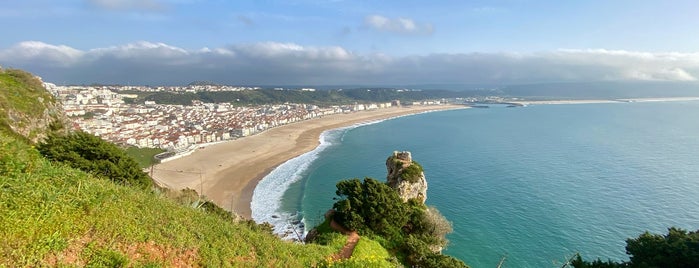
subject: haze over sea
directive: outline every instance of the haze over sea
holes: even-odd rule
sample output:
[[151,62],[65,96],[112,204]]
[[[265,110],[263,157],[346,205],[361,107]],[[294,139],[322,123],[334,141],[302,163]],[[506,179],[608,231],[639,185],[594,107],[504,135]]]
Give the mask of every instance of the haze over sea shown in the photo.
[[[330,131],[323,136],[324,144],[320,149],[284,164],[262,181],[256,190],[256,196],[271,196],[279,211],[255,211],[262,201],[253,198],[253,218],[271,220],[282,230],[290,214],[300,211],[306,225],[311,227],[321,222],[323,213],[332,206],[336,183],[341,179],[371,177],[385,181],[386,170],[384,162],[393,150],[408,150],[424,168],[428,183],[428,205],[435,206],[453,223],[454,231],[448,238],[451,242],[445,252],[463,260],[472,267],[495,267],[502,257],[506,256],[504,267],[560,267],[563,261],[579,251],[587,259],[600,257],[626,261],[625,240],[647,231],[663,233],[671,226],[694,230],[699,228],[699,101],[561,105],[535,105],[519,108],[464,109],[414,115],[356,127]],[[283,195],[278,191],[287,187]]]

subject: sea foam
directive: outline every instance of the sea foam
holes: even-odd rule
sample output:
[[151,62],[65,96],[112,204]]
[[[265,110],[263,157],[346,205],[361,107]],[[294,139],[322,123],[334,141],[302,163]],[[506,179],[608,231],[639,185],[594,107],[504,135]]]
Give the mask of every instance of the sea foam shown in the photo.
[[[349,126],[323,131],[319,138],[320,144],[313,150],[291,159],[278,166],[260,181],[254,190],[251,203],[252,217],[255,222],[260,223],[267,222],[273,225],[273,232],[286,240],[303,240],[307,232],[305,219],[300,211],[291,212],[282,210],[281,206],[283,197],[288,188],[294,183],[302,179],[309,167],[318,157],[320,153],[336,143],[341,143],[347,131],[358,127],[374,124],[389,120],[415,114],[409,114],[385,119],[363,122]],[[416,113],[419,114],[433,112],[433,110]]]
[[300,180],[303,174],[322,151],[332,145],[331,141],[333,134],[340,133],[341,129],[333,129],[335,130],[325,131],[319,137],[320,144],[313,150],[291,159],[280,165],[271,172],[260,181],[254,190],[251,203],[252,217],[257,223],[268,222],[274,226],[274,233],[279,235],[287,239],[299,239],[303,237],[305,232],[298,212],[293,213],[281,211],[281,202],[284,194],[291,184]]

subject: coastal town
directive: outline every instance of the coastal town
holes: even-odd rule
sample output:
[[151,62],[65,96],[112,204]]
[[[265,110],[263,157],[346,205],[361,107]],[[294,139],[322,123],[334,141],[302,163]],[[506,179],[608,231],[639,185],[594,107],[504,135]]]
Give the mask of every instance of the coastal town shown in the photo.
[[[175,92],[226,91],[259,90],[259,87],[242,87],[207,85],[196,85],[173,87],[119,86],[59,86],[45,82],[45,87],[61,102],[67,116],[71,117],[72,127],[98,136],[113,143],[144,148],[158,148],[177,153],[186,152],[201,144],[230,140],[253,135],[271,128],[296,122],[336,114],[389,108],[401,105],[399,101],[376,103],[357,103],[349,105],[336,105],[325,107],[307,104],[291,103],[250,106],[236,106],[229,103],[206,103],[196,100],[190,105],[182,105],[160,104],[153,101],[138,103],[131,101],[137,97],[134,91],[150,92],[155,91]],[[445,104],[444,100],[412,102],[410,105],[436,105]],[[315,91],[311,87],[298,90]]]

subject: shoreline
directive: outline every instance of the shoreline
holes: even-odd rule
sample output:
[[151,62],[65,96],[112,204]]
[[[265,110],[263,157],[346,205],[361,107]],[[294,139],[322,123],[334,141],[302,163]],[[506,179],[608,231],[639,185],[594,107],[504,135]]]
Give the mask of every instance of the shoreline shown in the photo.
[[181,189],[190,188],[207,197],[218,205],[247,219],[252,219],[251,202],[254,191],[258,183],[278,166],[292,159],[315,149],[320,143],[319,138],[324,131],[358,124],[425,112],[441,110],[462,109],[467,107],[460,105],[431,105],[427,106],[396,107],[345,114],[336,114],[276,127],[257,134],[239,139],[211,145],[198,149],[186,156],[156,165],[153,172],[154,179],[166,187],[177,191]]

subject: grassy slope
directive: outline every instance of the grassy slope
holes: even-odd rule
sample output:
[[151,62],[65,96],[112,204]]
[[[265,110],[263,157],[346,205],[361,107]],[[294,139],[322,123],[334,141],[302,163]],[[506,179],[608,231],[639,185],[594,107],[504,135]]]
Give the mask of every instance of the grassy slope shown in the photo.
[[[327,258],[322,264],[322,266],[335,267],[394,267],[399,266],[396,259],[378,242],[367,237],[361,237],[354,250],[351,258],[344,260],[332,260],[332,258]],[[347,241],[347,236],[331,229],[328,219],[315,228],[320,235],[326,236],[321,243],[323,243],[333,248],[342,248]]]
[[[18,113],[25,115],[30,118],[40,118],[46,107],[45,104],[38,101],[39,98],[43,99],[43,102],[53,102],[54,100],[50,93],[46,91],[40,81],[28,73],[20,70],[8,69],[4,69],[0,71],[0,129],[4,132],[10,132],[10,121],[8,117],[8,111],[12,110]],[[20,124],[27,122],[18,122]]]
[[129,147],[124,151],[130,156],[136,160],[141,168],[147,168],[156,163],[154,156],[161,153],[166,151],[161,149],[155,148],[145,148]]
[[156,194],[120,186],[65,166],[51,163],[40,156],[37,151],[25,143],[4,134],[0,135],[0,173],[0,238],[0,266],[51,266],[64,264],[81,266],[86,265],[108,266],[116,264],[126,264],[130,266],[245,266],[249,267],[272,266],[304,267],[312,266],[338,250],[330,246],[304,245],[283,242],[274,236],[243,223],[231,223],[205,212],[181,206]]

